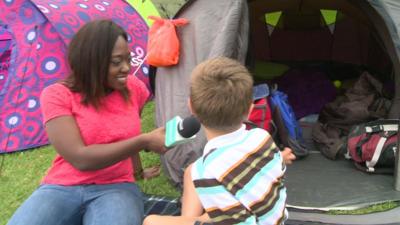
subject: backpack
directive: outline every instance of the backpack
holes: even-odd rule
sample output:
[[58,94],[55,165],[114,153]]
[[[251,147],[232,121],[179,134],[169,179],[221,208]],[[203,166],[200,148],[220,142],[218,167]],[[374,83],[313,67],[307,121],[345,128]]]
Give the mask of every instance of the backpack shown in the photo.
[[256,127],[262,128],[270,133],[274,133],[274,128],[272,119],[271,110],[269,104],[268,97],[269,93],[269,89],[267,84],[261,84],[253,87],[253,106],[252,110],[249,115],[248,120],[246,123],[248,129]]
[[305,144],[304,140],[302,136],[302,131],[300,126],[297,120],[293,110],[288,101],[287,95],[280,91],[279,92],[276,87],[270,92],[270,98],[269,98],[272,111],[272,120],[273,120],[277,130],[277,136],[274,140],[282,147],[288,147],[292,149],[293,153],[298,158],[304,157],[308,155],[308,150]]
[[356,168],[369,173],[388,173],[390,174],[394,172],[395,160],[398,142],[398,134],[399,120],[391,119],[381,119],[373,121],[353,126],[350,130],[347,140],[347,150],[346,157],[350,158],[354,161]]

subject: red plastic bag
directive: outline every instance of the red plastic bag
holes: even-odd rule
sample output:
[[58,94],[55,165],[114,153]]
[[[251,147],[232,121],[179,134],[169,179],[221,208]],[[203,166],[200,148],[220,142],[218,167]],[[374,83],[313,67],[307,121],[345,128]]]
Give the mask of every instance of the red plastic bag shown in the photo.
[[179,51],[180,47],[179,40],[176,33],[175,27],[184,25],[188,23],[188,20],[183,18],[171,20],[169,19],[163,19],[158,17],[152,16],[147,17],[155,21],[151,27],[149,31],[148,37],[147,52],[147,63],[153,66],[166,66],[177,65],[179,58]]

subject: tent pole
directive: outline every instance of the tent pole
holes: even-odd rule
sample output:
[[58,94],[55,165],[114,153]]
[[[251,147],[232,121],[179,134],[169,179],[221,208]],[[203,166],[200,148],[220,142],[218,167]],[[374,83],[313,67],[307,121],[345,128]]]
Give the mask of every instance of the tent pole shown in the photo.
[[396,191],[400,191],[400,177],[399,179],[400,173],[400,168],[399,164],[400,158],[400,153],[399,149],[400,145],[400,134],[399,130],[400,126],[400,119],[398,119],[398,123],[397,138],[397,143],[395,155],[395,163],[394,180],[394,187]]
[[[392,105],[389,114],[389,118],[397,118],[398,120],[398,124],[397,143],[395,155],[395,159],[394,178],[394,188],[396,191],[400,191],[400,123],[399,112],[398,107],[400,102],[399,91],[395,89],[395,96],[393,100],[392,98]],[[394,74],[395,86],[398,87],[400,82],[399,72],[397,71],[400,71],[400,66],[399,62],[395,62],[393,66],[394,68]]]

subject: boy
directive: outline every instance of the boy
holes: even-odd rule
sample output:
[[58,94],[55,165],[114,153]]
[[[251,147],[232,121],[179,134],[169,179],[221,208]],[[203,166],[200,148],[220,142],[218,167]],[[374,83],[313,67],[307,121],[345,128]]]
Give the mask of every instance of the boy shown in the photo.
[[203,126],[208,141],[204,149],[203,155],[186,169],[184,179],[184,188],[182,200],[182,216],[177,217],[165,216],[150,216],[146,218],[144,224],[200,224],[204,223],[221,224],[283,224],[287,217],[287,212],[285,208],[286,198],[286,190],[282,182],[285,169],[285,163],[290,163],[295,157],[287,147],[281,153],[267,131],[260,129],[245,130],[243,123],[251,110],[253,83],[251,75],[244,66],[234,60],[223,57],[219,57],[199,64],[193,71],[191,77],[189,106],[192,112],[199,120]]

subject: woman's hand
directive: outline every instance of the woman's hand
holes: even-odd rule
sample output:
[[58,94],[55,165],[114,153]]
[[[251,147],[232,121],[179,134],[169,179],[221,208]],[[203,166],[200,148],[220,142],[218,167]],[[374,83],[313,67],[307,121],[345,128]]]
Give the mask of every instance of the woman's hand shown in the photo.
[[167,148],[165,146],[165,129],[164,127],[160,127],[150,132],[145,134],[146,135],[147,143],[145,149],[148,150],[152,151],[159,154],[164,154],[167,150]]

